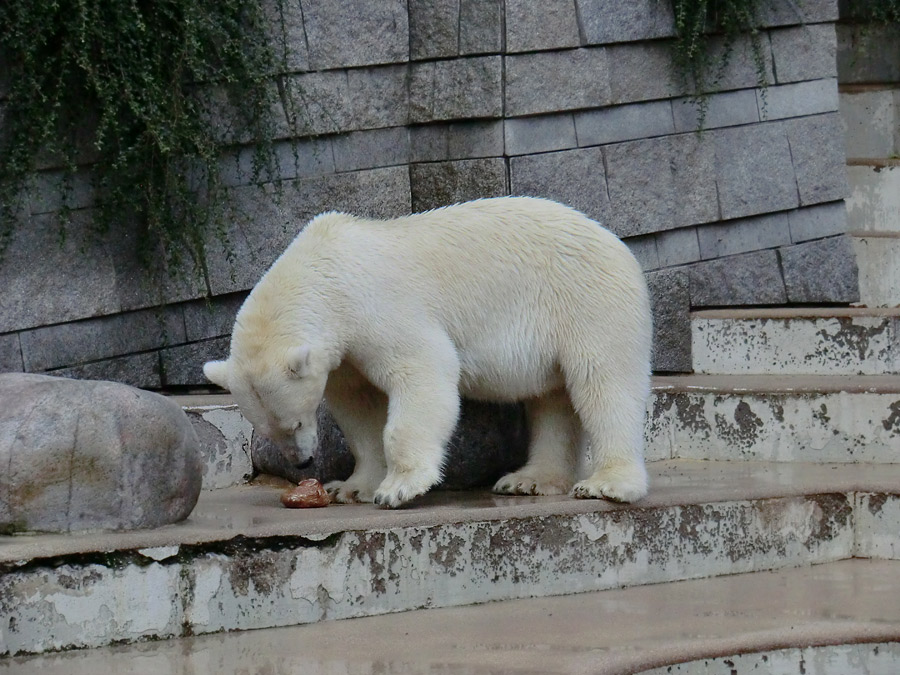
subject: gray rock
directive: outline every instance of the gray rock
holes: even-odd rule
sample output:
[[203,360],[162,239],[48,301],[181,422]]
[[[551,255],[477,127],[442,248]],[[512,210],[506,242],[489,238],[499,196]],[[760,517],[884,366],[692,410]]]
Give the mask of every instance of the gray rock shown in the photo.
[[506,57],[506,115],[515,116],[605,106],[611,102],[608,53],[605,47],[564,51],[514,55]]
[[262,8],[267,21],[266,27],[269,35],[269,41],[275,52],[276,62],[288,72],[304,71],[309,69],[309,59],[300,0],[265,0],[262,4]]
[[729,219],[794,208],[798,206],[797,184],[791,157],[792,148],[788,141],[786,131],[782,123],[768,123],[749,126],[715,130],[710,132],[716,155],[716,176],[722,219]]
[[408,7],[409,14],[410,60],[420,60],[454,56],[458,54],[459,38],[460,0],[409,0]]
[[230,334],[238,311],[246,298],[247,294],[243,292],[184,304],[183,309],[186,337],[187,342],[193,342],[210,338],[225,336]]
[[716,220],[719,216],[716,189],[717,180],[713,148],[707,136],[685,134],[629,142],[603,147],[611,208],[610,227],[620,236],[631,236],[668,230]]
[[404,165],[409,161],[409,135],[406,126],[353,132],[332,138],[336,171],[345,172],[389,166]]
[[602,108],[585,112],[574,113],[578,142],[580,146],[599,145],[671,134],[675,132],[673,124],[672,107],[670,101],[654,101],[656,102]]
[[801,204],[805,205],[844,199],[850,192],[846,169],[846,157],[840,143],[835,141],[843,137],[843,130],[840,113],[831,113],[785,121]]
[[[757,92],[753,90],[743,90],[710,95],[706,101],[707,107],[703,123],[703,129],[710,129],[755,123],[759,121],[759,103],[757,99]],[[672,109],[674,116],[675,128],[677,132],[694,131],[700,130],[700,112],[697,104],[692,98],[680,98],[672,101]]]
[[500,56],[487,56],[412,64],[410,80],[410,121],[415,123],[445,120],[485,117],[500,117],[502,113],[502,61]]
[[158,310],[144,310],[76,322],[65,323],[22,332],[20,338],[25,368],[28,372],[33,372],[80,364],[85,362],[123,355],[156,348],[163,345],[185,342],[183,317],[179,305]]
[[335,70],[295,75],[284,78],[283,95],[279,97],[281,108],[277,114],[278,126],[276,133],[278,138],[310,136],[337,133],[348,130],[352,127],[352,116],[354,108],[351,101],[347,71]]
[[0,372],[20,372],[24,370],[24,366],[19,339],[18,335],[14,333],[0,336]]
[[396,65],[348,70],[347,75],[351,110],[350,129],[370,129],[406,125],[409,119],[408,70],[407,65]]
[[510,158],[511,195],[543,197],[556,200],[579,210],[604,225],[608,225],[610,210],[601,148],[594,147]]
[[668,43],[651,42],[612,46],[607,48],[609,68],[610,100],[611,104],[626,104],[657,99],[669,98],[686,93],[673,63],[671,47]]
[[701,258],[698,237],[698,228],[694,227],[659,232],[656,236],[657,248],[660,267],[667,267],[694,262]]
[[450,123],[447,129],[447,159],[466,159],[502,156],[504,152],[504,122],[500,120],[475,120]]
[[770,36],[775,71],[778,83],[784,83],[836,77],[836,52],[837,48],[834,24],[823,24],[807,25],[771,31]]
[[759,7],[761,25],[770,26],[800,24],[808,24],[832,22],[838,19],[838,7],[834,0],[777,0],[773,2],[761,3]]
[[[461,489],[490,486],[504,474],[522,466],[527,458],[528,432],[523,406],[493,404],[464,400],[460,420],[448,446],[444,468],[444,478],[440,486],[446,489]],[[308,478],[316,478],[324,483],[334,480],[345,480],[352,472],[354,461],[344,438],[324,404],[318,411],[320,443],[311,465],[301,468],[296,466],[292,448],[281,448],[270,442],[254,435],[251,452],[254,469],[258,472],[278,476],[296,482]]]
[[682,270],[663,270],[649,273],[646,277],[650,294],[654,325],[653,354],[652,366],[655,372],[688,372],[692,370],[691,351],[689,276]]
[[510,119],[505,121],[505,147],[507,155],[518,155],[567,149],[577,146],[575,123],[572,114],[561,114],[536,117]]
[[413,211],[418,212],[463,201],[485,197],[494,197],[508,194],[506,168],[503,158],[489,158],[410,165],[410,175]]
[[770,87],[756,90],[759,111],[764,121],[804,116],[837,111],[839,107],[838,84],[836,78],[829,78]]
[[203,374],[202,367],[206,361],[226,359],[229,353],[230,337],[227,336],[161,350],[160,354],[163,382],[165,387],[175,387],[192,386],[209,387],[209,382]]
[[652,234],[628,238],[623,240],[628,246],[632,253],[641,265],[642,269],[646,271],[654,270],[660,267],[658,251],[656,245],[656,236]]
[[787,297],[776,251],[767,250],[691,264],[687,268],[690,284],[690,299],[692,307],[781,304],[787,303]]
[[788,301],[799,303],[847,303],[859,301],[858,270],[851,240],[848,236],[837,236],[787,247],[779,249]]
[[503,42],[503,33],[502,28],[504,16],[503,0],[460,0],[459,54],[463,55],[487,53],[497,53],[501,51]]
[[580,46],[578,19],[574,0],[544,0],[538,3],[531,0],[506,0],[505,8],[506,30],[506,48],[508,53],[569,48]]
[[85,530],[120,530],[155,527],[183,520],[193,510],[201,488],[202,470],[198,440],[188,418],[177,404],[156,394],[114,383],[77,381],[29,374],[0,374],[0,464],[5,467],[0,477],[0,529],[8,533],[29,531],[66,532]]
[[628,42],[674,36],[674,16],[671,3],[658,0],[632,0],[628,3],[617,0],[577,0],[579,13],[586,42],[590,44],[606,44],[618,42]]
[[373,4],[362,0],[301,0],[309,53],[310,67],[316,70],[365,65],[406,62],[409,58],[409,38],[407,4],[405,0],[387,0]]

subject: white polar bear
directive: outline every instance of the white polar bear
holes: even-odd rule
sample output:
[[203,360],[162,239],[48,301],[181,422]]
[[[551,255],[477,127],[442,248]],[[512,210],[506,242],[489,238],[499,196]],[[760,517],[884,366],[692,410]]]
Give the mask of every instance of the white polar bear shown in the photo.
[[520,196],[472,201],[382,222],[330,211],[313,219],[260,280],[237,314],[228,360],[205,363],[204,375],[230,392],[256,431],[277,441],[294,441],[300,465],[310,461],[317,444],[316,409],[323,395],[357,462],[352,477],[326,486],[338,502],[370,501],[393,508],[424,493],[441,480],[445,448],[457,424],[461,396],[488,401],[525,401],[532,433],[527,465],[497,481],[494,491],[509,494],[565,494],[573,488],[582,432],[591,446],[587,478],[574,485],[574,495],[630,502],[647,494],[647,476],[642,457],[644,415],[650,375],[651,319],[647,288],[639,265],[622,241],[583,214],[553,201]]

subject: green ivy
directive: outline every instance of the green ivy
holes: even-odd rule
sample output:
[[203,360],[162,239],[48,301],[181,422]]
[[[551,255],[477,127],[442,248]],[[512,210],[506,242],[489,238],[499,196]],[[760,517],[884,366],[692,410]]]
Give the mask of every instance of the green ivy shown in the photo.
[[769,0],[672,0],[675,18],[676,38],[674,49],[674,61],[688,91],[693,91],[693,99],[698,108],[700,125],[702,129],[708,109],[708,94],[716,89],[730,61],[738,38],[745,35],[749,37],[752,57],[756,68],[757,84],[764,92],[768,82],[768,72],[763,44],[760,38],[761,10]]
[[[271,115],[276,61],[260,3],[235,0],[1,0],[0,5],[0,74],[0,97],[0,161],[0,253],[8,245],[13,229],[29,219],[25,196],[38,171],[48,166],[61,167],[62,189],[61,233],[65,234],[75,175],[88,174],[94,193],[93,227],[97,233],[113,233],[127,222],[139,225],[138,252],[149,262],[161,248],[172,269],[191,261],[198,272],[205,271],[206,247],[216,238],[224,240],[226,202],[219,169],[229,138],[255,143],[254,179],[269,166],[273,125]],[[234,127],[227,133],[209,122],[222,117],[222,107],[229,108]]]

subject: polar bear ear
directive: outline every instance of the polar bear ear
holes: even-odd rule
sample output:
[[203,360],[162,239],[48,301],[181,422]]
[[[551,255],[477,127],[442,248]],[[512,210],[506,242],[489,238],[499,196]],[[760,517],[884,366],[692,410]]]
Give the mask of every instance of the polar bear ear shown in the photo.
[[211,361],[204,364],[203,371],[205,377],[213,383],[225,389],[230,389],[230,364],[226,361]]
[[291,348],[287,354],[287,368],[290,375],[296,378],[301,378],[308,375],[311,371],[311,361],[312,351],[310,345],[304,345]]

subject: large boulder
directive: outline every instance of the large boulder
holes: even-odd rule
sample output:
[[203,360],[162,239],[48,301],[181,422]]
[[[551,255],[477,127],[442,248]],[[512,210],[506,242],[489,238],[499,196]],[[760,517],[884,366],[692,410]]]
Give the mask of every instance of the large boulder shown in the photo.
[[91,530],[121,530],[155,527],[186,519],[195,505],[201,489],[202,467],[199,442],[188,418],[179,405],[160,395],[112,382],[73,380],[40,375],[15,373],[0,375],[0,530],[4,534],[29,531],[64,532]]

